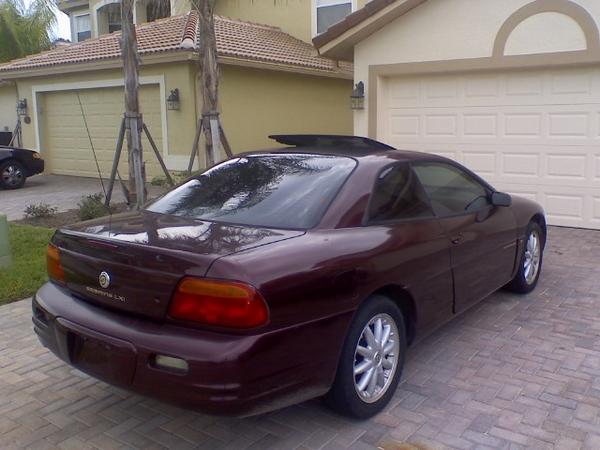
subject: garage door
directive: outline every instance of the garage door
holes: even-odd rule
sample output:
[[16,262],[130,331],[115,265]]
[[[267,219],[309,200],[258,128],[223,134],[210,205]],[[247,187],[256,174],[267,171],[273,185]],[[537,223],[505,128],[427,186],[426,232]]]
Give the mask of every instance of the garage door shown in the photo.
[[[42,94],[40,103],[39,114],[41,125],[41,151],[50,173],[92,177],[98,177],[98,173],[78,100],[76,91],[56,91]],[[120,125],[124,110],[123,87],[84,89],[78,92],[103,177],[107,178],[110,174]],[[158,85],[145,85],[140,88],[140,106],[145,122],[150,130],[158,148],[162,151],[161,105]],[[158,167],[148,142],[144,137],[142,145],[145,151],[145,157],[148,176],[158,173]],[[127,148],[125,143],[123,150],[123,155],[119,167],[121,175],[126,178],[128,173],[126,156]]]
[[382,80],[382,95],[378,117],[378,136],[393,146],[430,152],[449,157],[466,165],[501,190],[537,200],[545,207],[549,224],[600,229],[600,68],[573,68],[562,70],[514,71],[498,73],[395,77]]

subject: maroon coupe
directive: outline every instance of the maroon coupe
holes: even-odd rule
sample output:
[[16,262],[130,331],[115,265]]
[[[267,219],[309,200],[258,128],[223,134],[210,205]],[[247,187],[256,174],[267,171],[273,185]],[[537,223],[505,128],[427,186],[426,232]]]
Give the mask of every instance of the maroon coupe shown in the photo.
[[546,231],[544,212],[536,203],[499,192],[469,170],[452,161],[432,154],[397,150],[367,138],[311,135],[273,136],[288,147],[241,154],[194,177],[147,206],[145,210],[87,222],[56,231],[48,250],[48,270],[51,281],[39,289],[33,301],[33,323],[41,342],[68,364],[112,384],[181,405],[215,413],[250,415],[320,396],[341,413],[363,418],[377,413],[390,401],[399,382],[408,344],[503,286],[524,294],[534,289],[540,274]]

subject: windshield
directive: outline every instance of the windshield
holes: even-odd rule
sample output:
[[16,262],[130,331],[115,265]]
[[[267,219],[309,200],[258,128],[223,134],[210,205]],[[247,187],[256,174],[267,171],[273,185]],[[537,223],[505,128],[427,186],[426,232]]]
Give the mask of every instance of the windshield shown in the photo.
[[342,185],[357,164],[353,159],[346,157],[302,154],[271,154],[244,157],[229,160],[210,169],[167,194],[148,206],[147,210],[154,212],[214,221],[274,228],[312,228],[317,224]]

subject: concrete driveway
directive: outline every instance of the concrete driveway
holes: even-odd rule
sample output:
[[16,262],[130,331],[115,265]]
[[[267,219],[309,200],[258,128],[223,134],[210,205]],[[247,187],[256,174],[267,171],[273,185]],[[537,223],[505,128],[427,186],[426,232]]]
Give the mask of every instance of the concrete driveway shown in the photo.
[[366,422],[352,421],[331,413],[317,400],[249,419],[216,418],[166,405],[107,385],[66,366],[40,346],[31,329],[30,300],[0,307],[0,448],[118,449],[123,448],[160,449],[164,448],[247,449],[369,449],[401,442],[420,444],[421,448],[498,449],[600,449],[600,232],[551,227],[540,285],[532,294],[522,297],[499,291],[411,349],[399,389],[385,412]]
[[[31,204],[45,203],[57,207],[59,212],[75,208],[83,196],[103,192],[99,179],[56,175],[39,175],[27,179],[23,188],[15,190],[0,190],[0,213],[6,214],[9,220],[17,220],[23,218],[24,209]],[[125,201],[120,185],[116,183],[113,192],[113,199],[115,203],[120,203]],[[150,195],[157,195],[162,189],[153,186],[149,186]]]

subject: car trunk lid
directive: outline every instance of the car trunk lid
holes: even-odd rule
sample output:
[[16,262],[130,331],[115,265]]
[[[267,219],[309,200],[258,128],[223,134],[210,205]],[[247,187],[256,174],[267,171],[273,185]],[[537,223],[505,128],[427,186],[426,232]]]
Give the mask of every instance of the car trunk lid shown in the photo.
[[110,219],[90,221],[63,229],[56,233],[53,242],[61,251],[61,261],[65,274],[66,287],[79,298],[109,308],[154,319],[162,319],[166,316],[170,299],[177,284],[183,276],[203,277],[216,259],[234,253],[302,235],[303,231],[274,229],[222,224],[154,213],[145,212],[114,216]]

